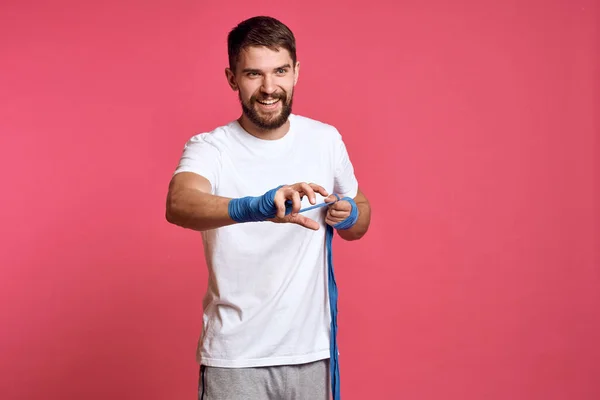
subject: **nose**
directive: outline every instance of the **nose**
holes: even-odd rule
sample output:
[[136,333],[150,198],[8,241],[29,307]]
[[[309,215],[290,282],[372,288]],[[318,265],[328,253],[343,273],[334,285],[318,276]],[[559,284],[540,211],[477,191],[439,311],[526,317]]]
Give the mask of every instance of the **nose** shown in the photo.
[[261,88],[261,91],[266,94],[273,94],[276,90],[276,86],[273,81],[274,80],[268,75],[264,77]]

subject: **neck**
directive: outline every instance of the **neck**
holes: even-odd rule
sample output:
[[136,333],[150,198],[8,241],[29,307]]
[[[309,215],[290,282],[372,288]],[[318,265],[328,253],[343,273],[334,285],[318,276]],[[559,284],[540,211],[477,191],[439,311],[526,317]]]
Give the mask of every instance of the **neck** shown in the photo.
[[239,123],[246,132],[260,139],[265,140],[277,140],[283,138],[289,131],[290,124],[289,119],[281,127],[273,129],[264,129],[257,126],[251,121],[243,114],[238,120]]

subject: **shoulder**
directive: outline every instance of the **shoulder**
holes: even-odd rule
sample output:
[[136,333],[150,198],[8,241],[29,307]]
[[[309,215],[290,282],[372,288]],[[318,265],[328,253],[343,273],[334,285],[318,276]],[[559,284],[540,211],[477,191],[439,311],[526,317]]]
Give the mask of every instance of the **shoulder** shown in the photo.
[[221,152],[226,146],[231,139],[232,122],[225,125],[219,126],[209,131],[203,131],[196,133],[188,139],[184,146],[187,148],[201,148],[207,151]]
[[341,135],[338,129],[333,125],[329,123],[304,116],[293,114],[291,117],[298,130],[302,132],[302,135],[309,135],[318,140],[323,140],[333,142],[341,140]]

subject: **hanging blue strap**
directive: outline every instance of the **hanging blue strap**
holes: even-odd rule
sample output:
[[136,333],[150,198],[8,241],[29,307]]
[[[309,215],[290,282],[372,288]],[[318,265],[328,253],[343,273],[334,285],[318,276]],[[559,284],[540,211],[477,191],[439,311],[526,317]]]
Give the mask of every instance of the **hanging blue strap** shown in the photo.
[[333,399],[336,400],[340,400],[340,375],[338,355],[337,334],[337,306],[338,294],[333,265],[332,243],[334,234],[333,226],[327,225],[326,236],[326,241],[328,268],[328,289],[331,318],[330,327],[330,370],[331,388]]
[[[350,216],[345,220],[333,226],[327,225],[326,230],[326,243],[328,270],[328,291],[331,317],[330,330],[330,370],[331,388],[333,400],[340,400],[340,374],[338,354],[337,335],[337,309],[338,291],[334,271],[332,246],[334,233],[334,229],[349,229],[355,224],[358,218],[358,209],[353,199],[346,197],[340,200],[346,200],[351,204],[352,208]],[[329,206],[335,203],[324,203],[300,209],[300,213],[316,208]],[[340,197],[336,195],[339,201]]]

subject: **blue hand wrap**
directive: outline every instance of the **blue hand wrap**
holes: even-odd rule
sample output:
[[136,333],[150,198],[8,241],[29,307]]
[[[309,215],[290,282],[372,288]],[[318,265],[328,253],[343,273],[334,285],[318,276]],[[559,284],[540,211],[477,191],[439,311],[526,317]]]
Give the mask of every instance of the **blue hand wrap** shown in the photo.
[[[277,191],[281,186],[279,186],[266,192],[264,195],[255,197],[249,196],[230,200],[228,207],[229,216],[235,221],[240,223],[247,222],[258,222],[267,220],[275,217],[277,212],[274,201],[274,198]],[[286,214],[290,213],[292,208],[290,203],[286,203]]]

